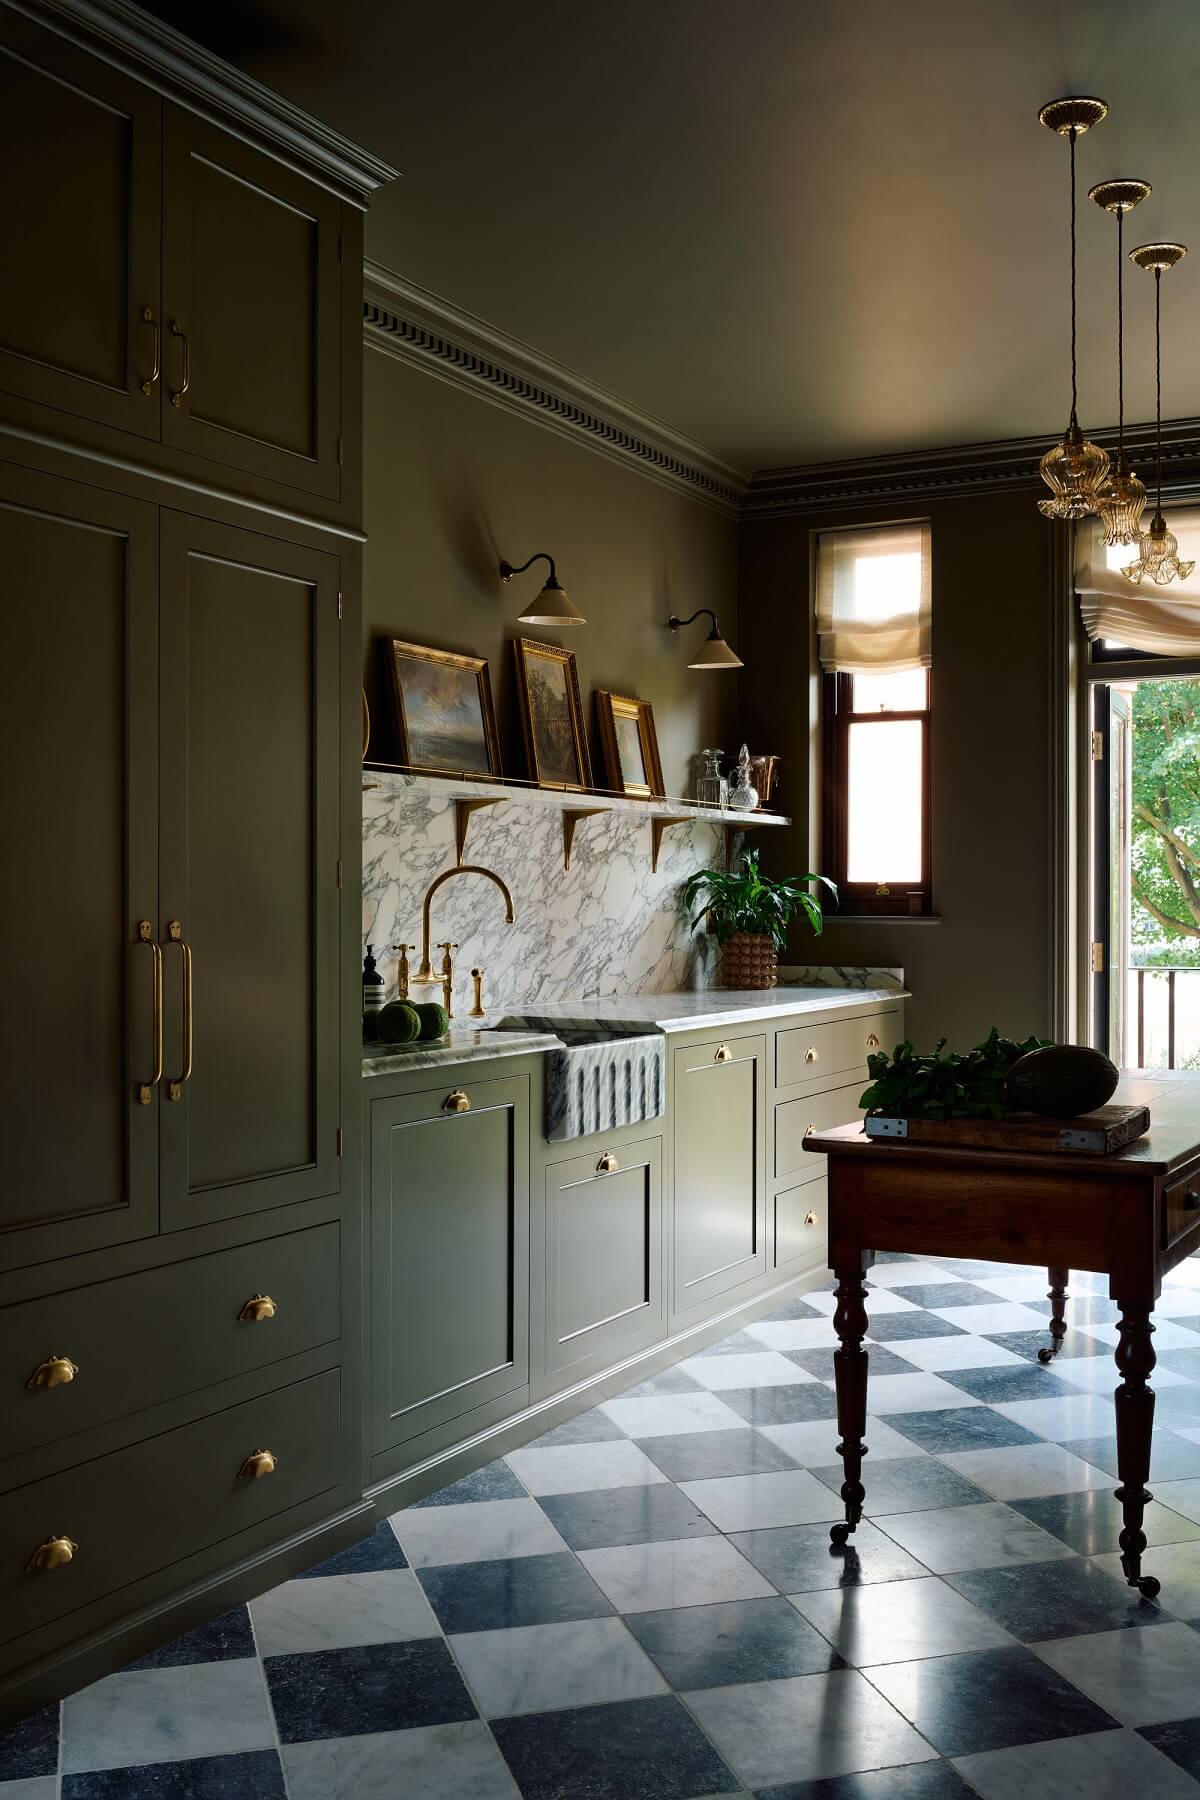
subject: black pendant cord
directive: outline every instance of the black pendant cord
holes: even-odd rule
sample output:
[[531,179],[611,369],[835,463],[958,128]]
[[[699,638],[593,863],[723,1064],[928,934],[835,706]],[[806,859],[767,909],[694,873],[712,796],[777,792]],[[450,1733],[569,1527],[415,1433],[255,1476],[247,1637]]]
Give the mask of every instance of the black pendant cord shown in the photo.
[[1160,333],[1161,267],[1155,267],[1155,355],[1156,377],[1156,511],[1155,524],[1161,517],[1162,453],[1161,430],[1161,340]]
[[1069,132],[1070,158],[1070,316],[1071,338],[1071,406],[1070,425],[1077,428],[1076,313],[1076,178],[1075,155],[1077,132],[1074,126]]
[[1123,369],[1123,274],[1124,270],[1123,231],[1125,208],[1118,206],[1117,211],[1118,251],[1118,283],[1117,306],[1118,328],[1118,392],[1119,412],[1117,473],[1123,472],[1125,464],[1123,437],[1124,416]]

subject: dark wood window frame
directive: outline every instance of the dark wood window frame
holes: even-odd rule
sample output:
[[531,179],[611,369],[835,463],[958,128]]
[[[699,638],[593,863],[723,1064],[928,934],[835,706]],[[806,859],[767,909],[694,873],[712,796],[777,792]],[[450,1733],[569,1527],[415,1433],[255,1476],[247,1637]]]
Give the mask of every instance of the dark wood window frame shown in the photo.
[[[931,721],[933,698],[932,672],[928,670],[927,705],[922,710],[852,712],[852,675],[826,672],[822,676],[822,834],[822,870],[838,883],[837,916],[929,916],[932,912],[931,821]],[[883,719],[891,722],[918,721],[922,728],[922,878],[921,882],[890,885],[881,892],[877,883],[851,883],[847,876],[848,848],[848,770],[850,725]]]

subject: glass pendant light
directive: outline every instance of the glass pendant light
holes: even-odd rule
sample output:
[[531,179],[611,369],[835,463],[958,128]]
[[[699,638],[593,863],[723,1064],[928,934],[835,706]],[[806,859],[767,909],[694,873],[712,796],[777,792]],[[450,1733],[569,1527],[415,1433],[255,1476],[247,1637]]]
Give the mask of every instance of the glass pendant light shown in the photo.
[[1130,259],[1144,270],[1153,272],[1155,279],[1155,356],[1156,378],[1156,508],[1149,530],[1137,538],[1139,554],[1135,560],[1123,569],[1125,576],[1136,584],[1147,578],[1158,585],[1166,586],[1173,580],[1185,580],[1195,568],[1195,561],[1178,559],[1177,539],[1167,527],[1161,509],[1162,460],[1161,409],[1161,274],[1180,261],[1187,252],[1185,246],[1175,243],[1152,243],[1139,246],[1130,253]]
[[1109,459],[1105,450],[1085,439],[1077,420],[1076,336],[1076,204],[1075,149],[1077,137],[1105,119],[1109,108],[1101,99],[1075,96],[1053,101],[1040,108],[1039,119],[1049,129],[1068,138],[1070,149],[1070,308],[1071,330],[1071,408],[1069,424],[1063,439],[1044,455],[1039,466],[1042,477],[1052,491],[1052,498],[1039,500],[1039,510],[1048,518],[1074,520],[1093,512],[1096,492],[1109,473]]
[[1145,485],[1131,470],[1125,451],[1123,436],[1124,414],[1123,377],[1123,276],[1124,272],[1123,227],[1125,214],[1151,194],[1150,184],[1136,178],[1122,178],[1097,184],[1089,192],[1089,198],[1103,209],[1117,216],[1117,278],[1118,452],[1116,466],[1096,494],[1094,506],[1104,528],[1104,540],[1107,545],[1133,544],[1137,541],[1146,498]]

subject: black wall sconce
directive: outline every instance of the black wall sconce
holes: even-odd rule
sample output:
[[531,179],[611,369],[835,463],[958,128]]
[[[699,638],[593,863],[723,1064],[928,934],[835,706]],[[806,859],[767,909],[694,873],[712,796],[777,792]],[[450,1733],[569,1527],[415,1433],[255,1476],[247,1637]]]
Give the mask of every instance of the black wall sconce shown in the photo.
[[685,619],[672,614],[667,623],[673,633],[690,624],[699,616],[708,616],[712,622],[712,627],[707,637],[687,665],[692,670],[728,670],[745,667],[741,660],[723,638],[715,613],[709,608],[701,608]]
[[518,622],[533,625],[564,626],[585,624],[586,620],[558,581],[554,559],[546,553],[537,553],[516,568],[505,560],[499,564],[500,580],[507,585],[513,577],[522,573],[538,560],[545,560],[549,566],[549,574],[543,588],[531,604],[518,615]]

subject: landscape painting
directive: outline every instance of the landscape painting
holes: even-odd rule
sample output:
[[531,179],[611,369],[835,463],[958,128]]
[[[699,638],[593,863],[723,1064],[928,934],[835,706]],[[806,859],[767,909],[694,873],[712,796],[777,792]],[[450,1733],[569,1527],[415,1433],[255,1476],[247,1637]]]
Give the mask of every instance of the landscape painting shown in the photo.
[[650,702],[597,689],[596,704],[608,784],[615,791],[633,797],[657,797],[665,794],[652,707]]
[[586,790],[591,787],[591,774],[574,653],[525,639],[514,640],[523,730],[530,776],[541,786]]
[[500,776],[501,770],[487,659],[450,653],[392,639],[391,648],[392,691],[400,762],[404,766],[452,774]]

